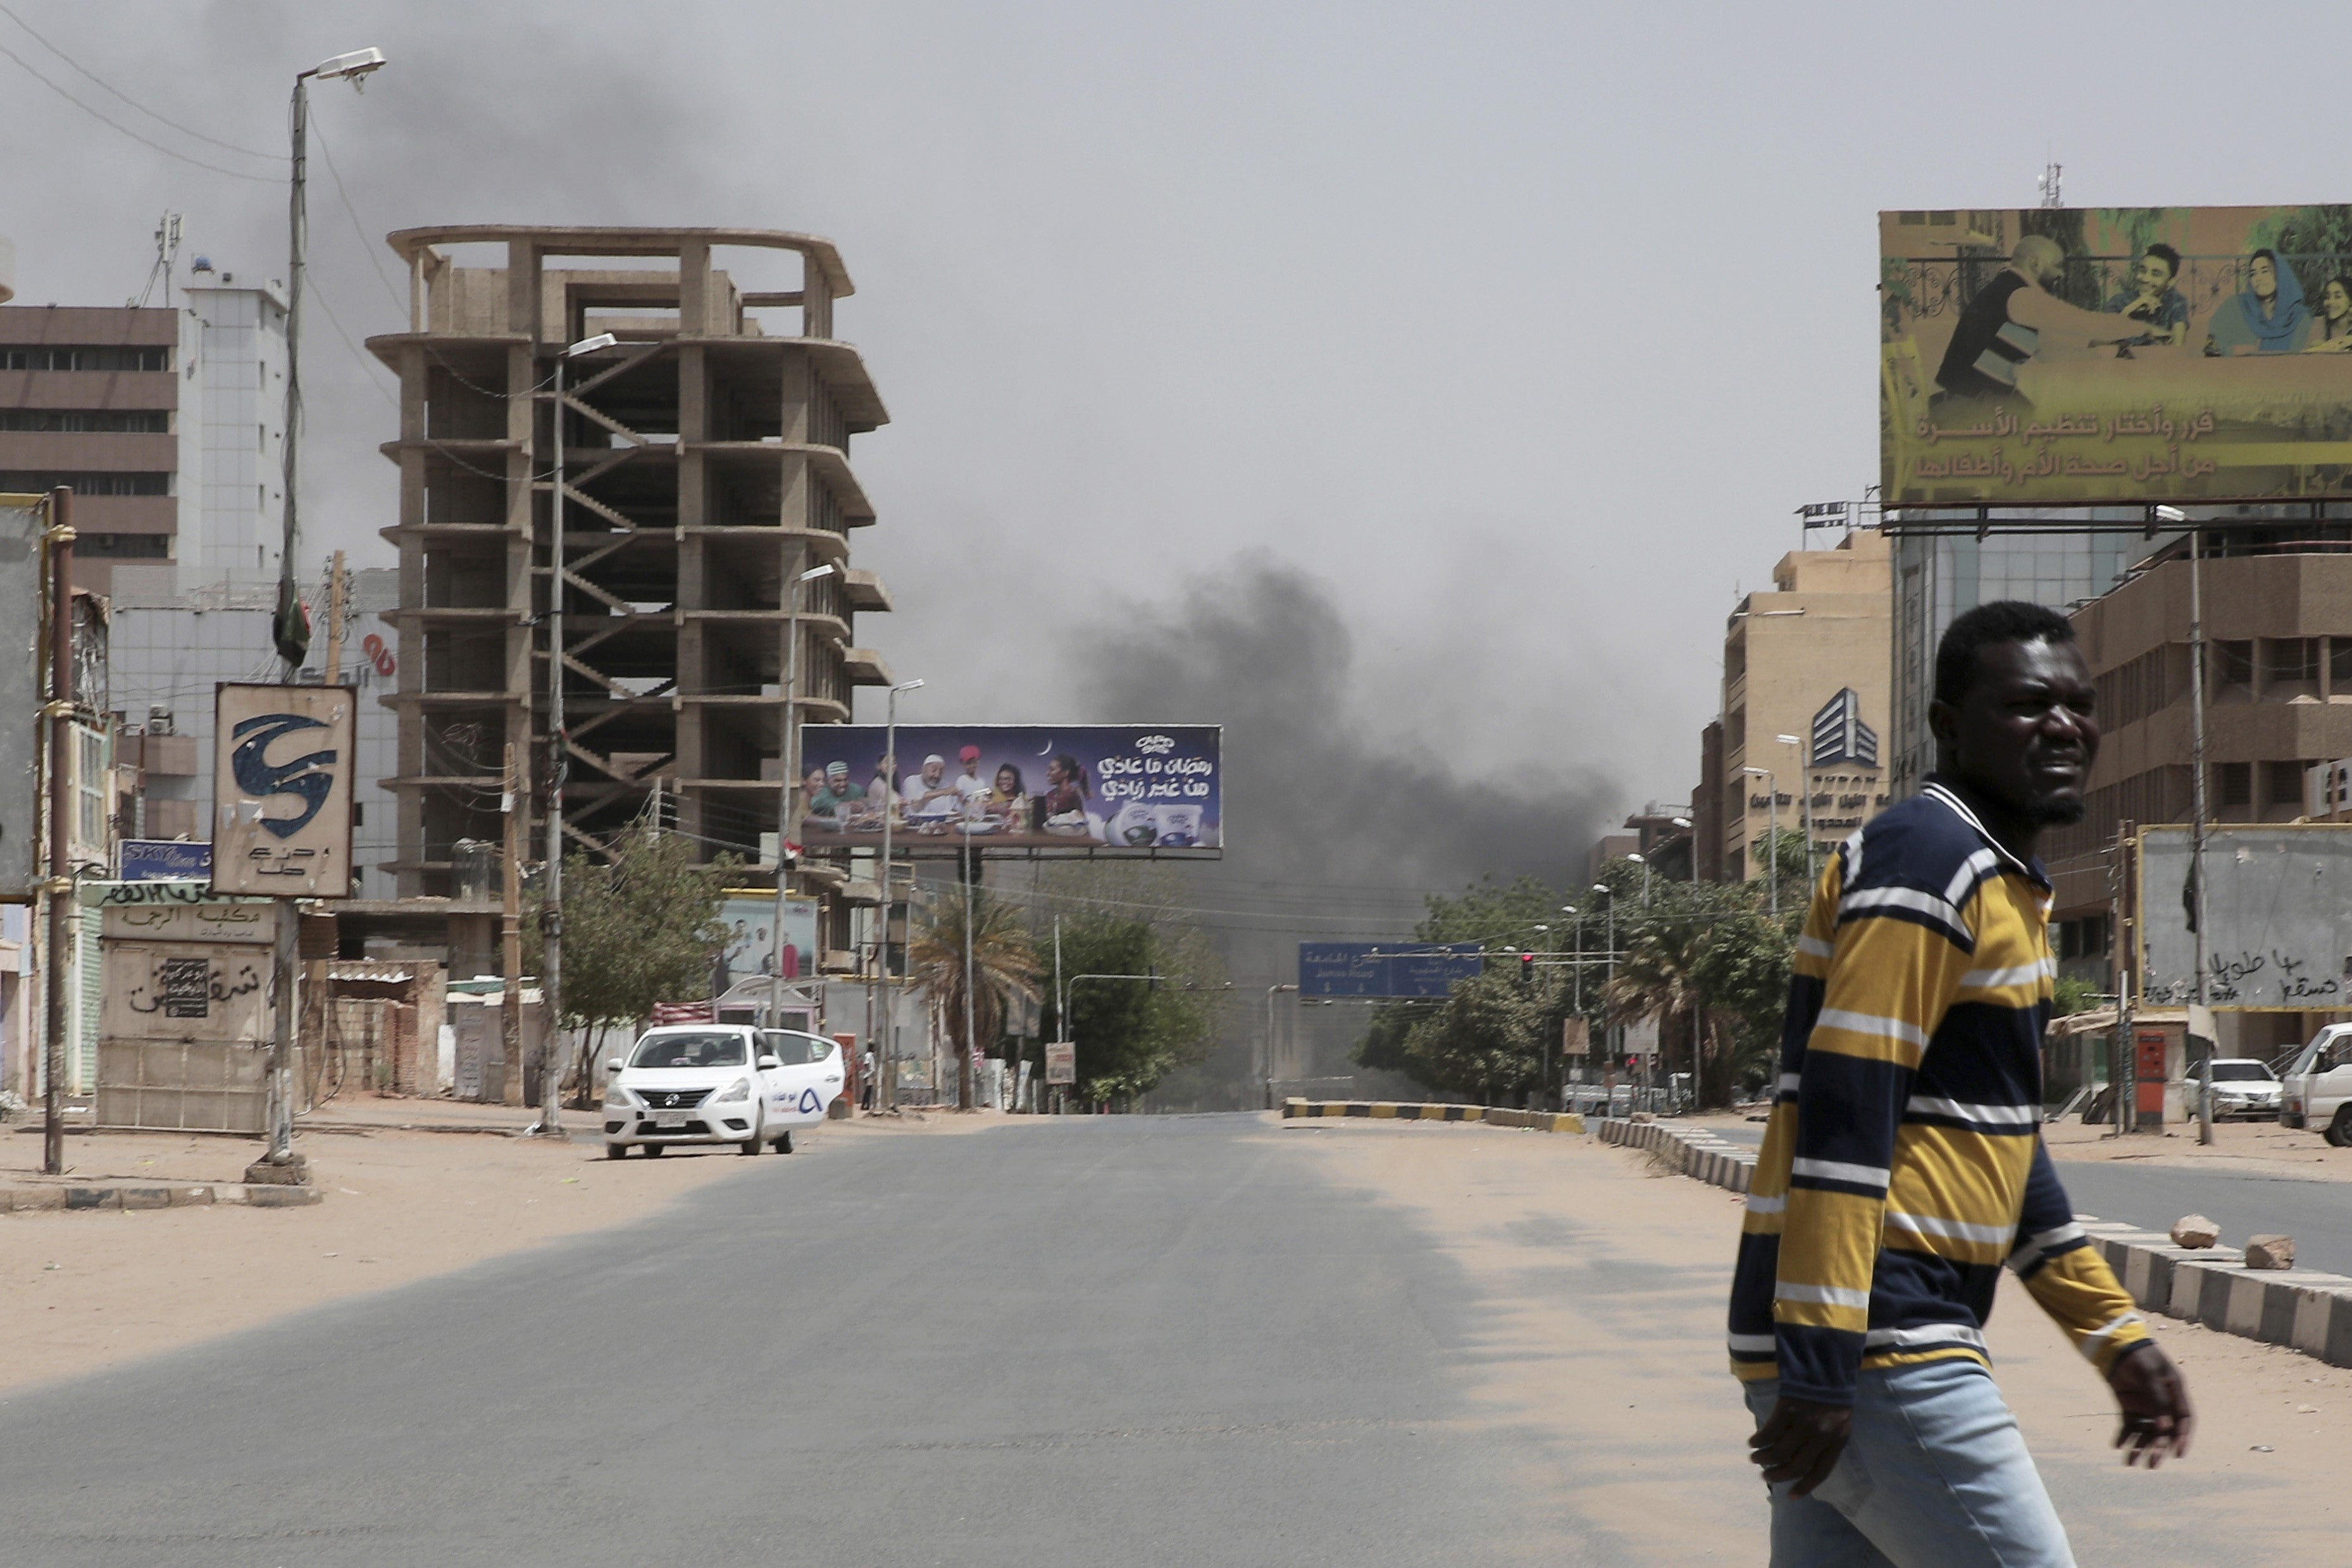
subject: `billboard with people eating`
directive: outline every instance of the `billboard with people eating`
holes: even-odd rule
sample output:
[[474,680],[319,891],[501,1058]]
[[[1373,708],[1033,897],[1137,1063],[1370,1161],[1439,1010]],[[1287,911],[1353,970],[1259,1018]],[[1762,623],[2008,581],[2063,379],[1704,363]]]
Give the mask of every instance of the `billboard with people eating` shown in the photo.
[[1888,506],[2251,500],[2338,496],[2352,485],[2352,206],[2064,208],[1881,213],[1882,496]]
[[884,725],[809,725],[802,731],[801,843],[805,849],[879,845],[887,820],[896,847],[918,854],[965,848],[1213,854],[1222,851],[1220,729],[1198,725],[1095,725],[1064,726],[899,724],[892,756]]

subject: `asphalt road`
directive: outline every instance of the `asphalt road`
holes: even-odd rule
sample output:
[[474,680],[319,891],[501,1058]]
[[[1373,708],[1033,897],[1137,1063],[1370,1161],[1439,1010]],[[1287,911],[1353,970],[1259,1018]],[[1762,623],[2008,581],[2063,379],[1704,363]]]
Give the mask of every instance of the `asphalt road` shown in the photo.
[[[2284,1233],[2296,1237],[2298,1266],[2352,1276],[2352,1184],[2216,1169],[2197,1171],[2146,1165],[2137,1162],[2060,1162],[2057,1168],[2076,1211],[2161,1232],[2184,1215],[2201,1212],[2221,1226],[2224,1244],[2242,1245],[2250,1235]],[[1752,1145],[1760,1142],[1762,1125],[1744,1123],[1713,1129],[1727,1141]],[[2352,1154],[2329,1150],[2330,1160],[2352,1161]]]
[[2221,1226],[2223,1245],[2241,1247],[2251,1234],[2285,1233],[2296,1238],[2297,1266],[2352,1276],[2352,1184],[2290,1179],[2259,1174],[2153,1167],[2125,1162],[2060,1162],[2057,1170],[2076,1211],[2161,1232],[2185,1215],[2200,1212]]
[[[1508,1433],[1424,1428],[1462,1414],[1468,1288],[1458,1268],[1370,1197],[1318,1178],[1306,1152],[1242,1118],[1102,1118],[957,1135],[841,1138],[797,1156],[760,1160],[653,1220],[296,1316],[267,1328],[0,1403],[0,1557],[41,1567],[646,1563],[728,1561],[1044,1568],[1181,1564],[1496,1563],[1529,1553]],[[1543,1554],[1563,1564],[1607,1560],[1601,1546],[1551,1538]]]

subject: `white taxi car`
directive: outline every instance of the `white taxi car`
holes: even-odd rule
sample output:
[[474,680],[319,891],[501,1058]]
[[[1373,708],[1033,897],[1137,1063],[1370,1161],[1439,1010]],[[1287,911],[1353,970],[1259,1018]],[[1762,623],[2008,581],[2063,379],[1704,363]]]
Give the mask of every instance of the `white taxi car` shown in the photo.
[[743,1154],[756,1155],[765,1144],[791,1153],[793,1130],[819,1123],[843,1091],[844,1068],[837,1043],[815,1035],[740,1025],[688,1025],[648,1029],[623,1056],[607,1062],[603,1117],[607,1158],[619,1159],[635,1144],[656,1157],[672,1143],[737,1143]]

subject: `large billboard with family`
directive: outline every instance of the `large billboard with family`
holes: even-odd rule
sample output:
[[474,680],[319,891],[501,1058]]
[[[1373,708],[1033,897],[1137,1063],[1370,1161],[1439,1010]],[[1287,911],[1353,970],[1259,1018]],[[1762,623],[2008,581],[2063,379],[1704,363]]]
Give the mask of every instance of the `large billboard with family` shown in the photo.
[[1909,211],[1881,213],[1882,492],[1888,505],[2222,501],[2337,496],[2352,486],[2352,205]]
[[895,844],[917,854],[972,845],[1034,849],[1213,852],[1222,848],[1220,730],[1213,726],[898,725],[895,758],[886,754],[886,729],[877,725],[811,725],[803,730],[802,842],[808,848],[878,845],[887,819]]

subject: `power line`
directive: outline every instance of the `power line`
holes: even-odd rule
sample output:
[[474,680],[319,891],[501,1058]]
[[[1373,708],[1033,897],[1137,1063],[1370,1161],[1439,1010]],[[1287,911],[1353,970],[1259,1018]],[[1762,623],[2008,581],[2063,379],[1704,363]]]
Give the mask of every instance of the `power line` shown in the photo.
[[351,220],[362,248],[396,311],[406,311],[408,305],[383,269],[373,244],[369,240],[366,229],[341,180],[326,139],[315,124],[310,128],[310,134],[317,142],[340,201]]
[[258,152],[225,142],[176,122],[129,97],[85,68],[24,21],[15,10],[0,3],[0,13],[79,75],[121,101],[180,133],[236,153],[278,163],[286,162],[284,153]]
[[167,156],[208,172],[255,183],[276,184],[281,182],[283,175],[257,175],[208,163],[147,138],[79,100],[43,74],[23,57],[0,44],[0,54],[14,62],[55,93],[100,122],[138,142]]

